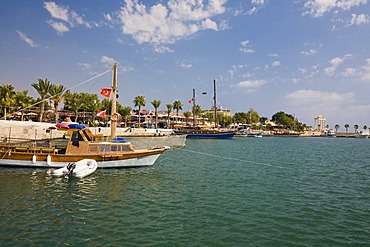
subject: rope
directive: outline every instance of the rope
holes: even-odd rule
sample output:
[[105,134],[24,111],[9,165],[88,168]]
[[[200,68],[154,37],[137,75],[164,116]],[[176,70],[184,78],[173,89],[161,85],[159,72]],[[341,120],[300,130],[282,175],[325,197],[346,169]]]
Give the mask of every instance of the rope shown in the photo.
[[[80,83],[72,87],[65,90],[65,91],[70,90],[77,87],[82,85],[101,76],[102,76],[107,73],[111,71],[113,69],[110,69],[106,71],[95,76]],[[30,108],[36,105],[38,105],[38,104],[51,98],[58,95],[59,94],[56,94],[51,96],[47,98],[46,98],[43,100],[39,101],[34,104],[24,108],[17,110],[20,112]],[[63,91],[61,94],[64,93]]]
[[179,149],[179,150],[191,153],[213,157],[220,158],[224,159],[237,161],[242,162],[249,163],[257,165],[273,167],[283,169],[287,169],[287,167],[271,164],[266,163],[262,163],[248,160],[235,158],[222,156],[221,155],[217,155],[213,154],[205,153],[197,151],[185,149]]

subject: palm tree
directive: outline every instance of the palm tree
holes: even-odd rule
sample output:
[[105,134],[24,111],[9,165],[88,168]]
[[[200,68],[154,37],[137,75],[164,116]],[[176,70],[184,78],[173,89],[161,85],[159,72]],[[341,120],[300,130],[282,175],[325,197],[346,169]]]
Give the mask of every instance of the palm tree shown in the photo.
[[49,93],[52,101],[53,101],[54,105],[55,123],[57,123],[59,118],[59,113],[58,108],[59,104],[63,102],[63,95],[66,91],[66,88],[62,85],[58,85],[52,84],[49,89]]
[[182,110],[182,106],[183,106],[180,100],[175,100],[177,101],[174,101],[173,105],[173,109],[176,110],[176,115],[178,118],[178,114],[179,110]]
[[16,92],[16,98],[15,96],[16,101],[16,105],[21,108],[21,121],[25,120],[24,119],[24,109],[25,109],[31,106],[33,102],[33,98],[30,96],[28,96],[28,90],[25,90],[21,92]]
[[43,79],[38,79],[38,83],[32,83],[31,86],[37,91],[40,96],[40,109],[39,122],[42,122],[44,112],[45,100],[48,98],[51,85],[51,83],[47,80],[49,79],[41,80]]
[[[195,115],[194,118],[194,122],[195,126],[197,124],[196,121],[197,117],[201,115],[202,111],[201,107],[200,105],[196,105],[192,108],[194,108],[193,111]],[[203,119],[203,125],[204,123],[204,117]]]
[[363,129],[365,131],[365,133],[368,127],[365,125],[364,124]]
[[349,124],[345,124],[344,126],[346,130],[346,134],[348,132],[348,128],[351,126]]
[[355,123],[354,128],[356,134],[358,132],[358,128],[359,128],[358,124],[356,124]]
[[[86,106],[87,110],[92,112],[92,117],[91,122],[93,126],[95,126],[95,122],[96,116],[97,111],[101,109],[101,104],[100,100],[96,97],[96,99],[93,99],[88,101]],[[95,95],[97,96],[96,93]]]
[[187,111],[185,112],[184,113],[185,118],[186,122],[186,126],[188,123],[188,121],[191,115],[192,115],[190,111]]
[[153,100],[151,103],[155,109],[155,127],[157,130],[158,116],[158,109],[161,104],[161,101],[159,100]]
[[15,98],[16,92],[15,94],[14,87],[10,84],[4,84],[0,86],[0,93],[1,101],[0,101],[3,106],[4,112],[4,120],[6,120],[7,110],[7,108],[10,108],[15,102]]
[[340,127],[337,123],[335,126],[336,133],[337,131],[338,133],[338,131]]
[[64,108],[70,110],[74,111],[75,115],[75,120],[73,121],[77,122],[78,118],[78,113],[80,109],[86,106],[85,103],[86,102],[82,95],[76,92],[72,93],[71,94],[68,90],[64,96]]
[[170,114],[172,111],[172,109],[173,105],[171,104],[166,104],[167,110],[167,128],[169,128],[170,124]]
[[128,118],[131,114],[132,109],[130,109],[132,108],[128,106],[125,106],[121,107],[118,111],[119,113],[122,117],[124,119],[125,127],[127,127],[127,122]]
[[141,107],[146,105],[146,100],[144,96],[136,96],[133,101],[135,107],[138,107],[138,126],[140,129],[140,113]]

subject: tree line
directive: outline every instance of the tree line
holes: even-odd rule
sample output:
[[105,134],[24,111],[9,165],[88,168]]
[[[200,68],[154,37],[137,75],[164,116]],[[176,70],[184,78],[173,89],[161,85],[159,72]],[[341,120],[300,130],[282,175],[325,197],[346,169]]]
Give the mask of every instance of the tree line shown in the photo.
[[[39,98],[35,99],[28,95],[28,89],[17,93],[11,84],[4,84],[0,86],[0,93],[2,108],[1,110],[6,120],[8,111],[18,111],[22,114],[20,117],[23,121],[25,112],[37,109],[38,113],[38,121],[42,122],[45,114],[45,110],[53,110],[52,116],[54,122],[59,122],[59,110],[73,112],[75,117],[74,121],[78,122],[78,112],[92,112],[92,124],[95,122],[96,112],[102,109],[111,109],[111,101],[107,99],[100,101],[97,94],[71,92],[62,85],[58,84],[53,84],[47,79],[38,79],[38,81],[30,85],[37,91]],[[248,112],[239,112],[234,114],[234,116],[228,116],[217,110],[217,123],[223,127],[227,127],[233,124],[246,124],[254,128],[261,128],[261,125],[268,129],[272,127],[268,122],[268,118],[259,116],[258,112],[250,108]],[[281,111],[274,114],[271,119],[275,124],[290,130],[302,131],[308,127],[307,125],[299,122],[294,116]],[[123,106],[117,101],[117,111],[122,117],[127,124],[133,110],[139,117],[139,128],[140,126],[140,120],[141,110],[147,103],[144,95],[138,95],[133,100],[134,109],[128,106]],[[197,118],[207,119],[214,122],[215,118],[213,111],[203,111],[199,105],[194,105],[191,112],[187,111],[183,113],[187,122],[194,113]],[[183,108],[183,103],[179,100],[175,100],[172,104],[170,103],[165,105],[167,109],[167,119],[170,120],[170,114],[174,111],[177,115]],[[154,109],[155,119],[155,126],[157,129],[158,121],[158,110],[162,103],[161,100],[156,99],[150,102]],[[62,109],[58,108],[64,102]]]

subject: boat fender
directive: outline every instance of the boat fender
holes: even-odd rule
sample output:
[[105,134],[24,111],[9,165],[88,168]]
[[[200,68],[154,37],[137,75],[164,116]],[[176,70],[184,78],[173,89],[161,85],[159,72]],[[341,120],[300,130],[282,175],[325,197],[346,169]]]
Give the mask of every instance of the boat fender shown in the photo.
[[121,117],[122,116],[118,113],[114,113],[113,115],[112,113],[111,120],[114,121],[118,121]]
[[47,157],[47,165],[50,165],[51,163],[51,156],[49,154]]
[[36,155],[33,155],[32,159],[32,163],[34,163],[35,165],[36,161]]

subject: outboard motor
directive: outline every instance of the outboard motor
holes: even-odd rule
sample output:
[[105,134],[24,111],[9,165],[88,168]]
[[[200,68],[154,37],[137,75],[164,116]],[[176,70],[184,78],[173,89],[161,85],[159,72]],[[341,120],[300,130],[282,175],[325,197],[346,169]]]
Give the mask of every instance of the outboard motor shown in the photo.
[[67,166],[67,170],[68,170],[66,174],[65,173],[65,177],[70,177],[72,175],[73,171],[76,167],[76,164],[72,162],[73,163],[69,163]]

